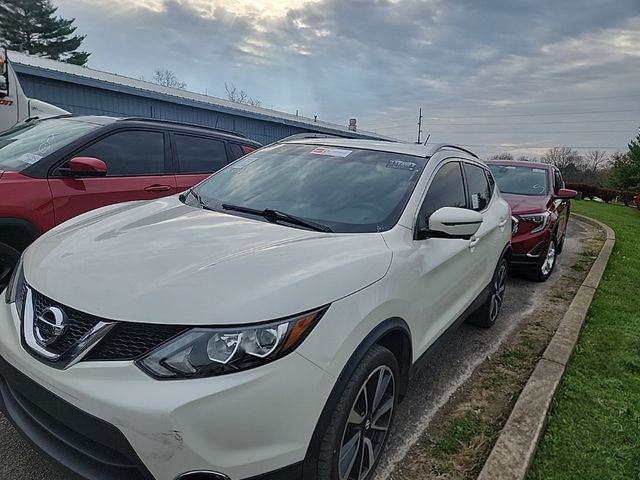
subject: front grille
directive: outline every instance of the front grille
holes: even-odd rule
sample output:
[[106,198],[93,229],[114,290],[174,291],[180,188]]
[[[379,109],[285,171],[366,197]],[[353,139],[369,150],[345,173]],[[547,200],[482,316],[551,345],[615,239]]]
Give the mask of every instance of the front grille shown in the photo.
[[[90,351],[83,361],[96,360],[106,361],[111,360],[136,360],[168,340],[185,331],[188,327],[177,325],[160,325],[118,321],[104,339]],[[111,320],[85,313],[67,306],[63,305],[31,288],[32,293],[34,312],[36,318],[41,315],[46,308],[56,306],[67,314],[66,327],[59,339],[51,345],[46,349],[56,354],[62,354],[76,345],[81,338],[100,322],[114,322]],[[26,284],[22,294],[26,296]]]
[[106,337],[103,341],[96,346],[85,358],[87,360],[134,360],[148,352],[187,329],[183,326],[163,325],[155,325],[120,322]]
[[84,313],[69,307],[62,305],[32,289],[34,313],[36,318],[43,313],[46,308],[56,306],[65,312],[67,316],[66,328],[60,338],[53,344],[46,348],[55,354],[62,354],[72,347],[87,333],[102,320],[98,317]]

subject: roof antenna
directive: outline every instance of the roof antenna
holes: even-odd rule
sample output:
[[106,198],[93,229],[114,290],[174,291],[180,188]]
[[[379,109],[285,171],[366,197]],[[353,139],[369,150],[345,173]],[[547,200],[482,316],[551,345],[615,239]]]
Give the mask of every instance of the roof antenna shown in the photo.
[[431,135],[430,132],[427,136],[425,141],[423,145],[426,146],[428,142]]

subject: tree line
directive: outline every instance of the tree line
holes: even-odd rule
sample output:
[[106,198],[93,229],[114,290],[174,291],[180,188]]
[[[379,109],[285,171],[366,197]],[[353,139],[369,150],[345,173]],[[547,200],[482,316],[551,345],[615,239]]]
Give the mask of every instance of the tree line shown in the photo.
[[602,150],[593,150],[582,154],[576,150],[565,146],[554,147],[550,149],[541,157],[521,156],[515,157],[510,153],[500,153],[488,158],[492,160],[511,160],[540,162],[554,165],[559,169],[567,183],[591,185],[590,186],[617,189],[621,191],[640,192],[640,132],[630,141],[626,152],[615,152],[610,154]]

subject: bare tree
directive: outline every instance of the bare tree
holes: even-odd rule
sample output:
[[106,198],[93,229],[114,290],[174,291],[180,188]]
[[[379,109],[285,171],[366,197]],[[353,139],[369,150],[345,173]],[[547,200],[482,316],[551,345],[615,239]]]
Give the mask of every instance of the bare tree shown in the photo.
[[592,174],[594,174],[600,170],[608,167],[610,163],[610,159],[606,152],[607,151],[596,150],[587,152],[585,159],[585,169]]
[[242,90],[238,90],[236,86],[232,83],[229,84],[225,81],[225,90],[227,99],[233,102],[257,107],[261,106],[262,102],[249,96],[246,91]]
[[510,153],[501,153],[493,155],[488,159],[492,160],[504,160],[513,161],[514,159],[513,155]]
[[521,155],[515,160],[522,162],[538,162],[538,161],[537,157],[533,157],[525,155]]
[[569,147],[554,147],[547,151],[542,158],[543,162],[555,165],[561,172],[564,176],[567,169],[571,166],[579,170],[583,162],[583,159],[577,151],[573,150]]
[[[173,71],[166,69],[156,68],[153,75],[149,81],[162,86],[184,90],[188,84],[179,80]],[[146,81],[145,77],[141,75],[140,79]]]

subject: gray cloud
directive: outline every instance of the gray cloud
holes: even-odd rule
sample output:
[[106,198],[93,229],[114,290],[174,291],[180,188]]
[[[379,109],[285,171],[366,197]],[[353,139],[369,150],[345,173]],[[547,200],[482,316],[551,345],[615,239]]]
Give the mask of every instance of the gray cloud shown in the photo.
[[[637,0],[591,1],[435,0],[320,0],[292,10],[280,17],[239,16],[231,13],[234,8],[204,7],[208,2],[193,0],[165,0],[163,9],[127,8],[84,0],[58,0],[63,15],[75,16],[81,31],[88,34],[86,46],[93,53],[89,66],[132,76],[149,75],[156,66],[171,68],[195,91],[222,96],[224,81],[232,81],[268,106],[290,112],[300,108],[301,113],[344,124],[349,116],[357,116],[361,126],[410,140],[414,138],[418,105],[424,107],[426,127],[434,140],[445,140],[474,145],[481,154],[518,147],[535,153],[539,146],[557,145],[624,147],[640,124],[640,88],[636,79],[640,68],[640,5]],[[636,107],[636,112],[576,113],[627,110]],[[535,116],[544,113],[564,113],[560,115]]]

